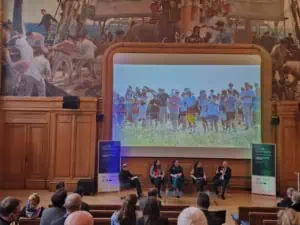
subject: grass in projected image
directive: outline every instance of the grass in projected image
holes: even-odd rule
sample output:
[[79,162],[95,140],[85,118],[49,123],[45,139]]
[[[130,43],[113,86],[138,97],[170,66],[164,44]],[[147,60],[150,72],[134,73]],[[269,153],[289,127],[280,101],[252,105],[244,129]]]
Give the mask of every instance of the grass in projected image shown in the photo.
[[114,82],[113,113],[113,140],[120,140],[123,146],[150,146],[173,147],[226,147],[249,148],[250,144],[261,142],[261,119],[260,86],[260,66],[253,66],[215,65],[211,66],[203,65],[183,65],[177,66],[163,65],[119,65],[115,67]]

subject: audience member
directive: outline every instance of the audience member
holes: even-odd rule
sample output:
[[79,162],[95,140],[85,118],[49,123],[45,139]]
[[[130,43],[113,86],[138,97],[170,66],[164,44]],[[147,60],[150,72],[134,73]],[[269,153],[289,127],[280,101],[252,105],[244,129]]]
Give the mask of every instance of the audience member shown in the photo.
[[[141,211],[143,211],[147,203],[149,198],[153,198],[157,199],[158,195],[158,193],[156,189],[155,188],[151,188],[150,190],[149,188],[148,195],[147,197],[144,197],[139,200],[139,207]],[[159,200],[157,200],[157,202],[159,206],[160,208],[161,206],[161,201]]]
[[5,197],[0,203],[0,225],[8,225],[16,221],[19,217],[21,211],[20,200],[17,199],[13,197]]
[[156,197],[149,197],[143,210],[143,217],[139,219],[138,220],[137,225],[168,225],[168,220],[169,219],[160,217],[160,210],[159,203]]
[[290,187],[287,190],[287,195],[279,202],[277,204],[278,207],[289,207],[293,204],[292,199],[293,195],[295,191],[294,188]]
[[25,206],[22,210],[20,216],[20,217],[24,217],[33,219],[34,218],[38,218],[42,216],[42,213],[44,209],[43,207],[39,207],[40,202],[40,198],[38,194],[37,193],[33,193],[28,197],[28,201],[27,201]]
[[291,206],[289,207],[291,208],[298,212],[300,212],[300,193],[298,192],[294,192],[293,196],[292,197],[292,202],[293,202]]
[[299,225],[300,223],[300,218],[299,213],[292,209],[284,209],[279,211],[277,217],[278,215],[278,225]]
[[65,224],[66,225],[92,225],[94,224],[94,220],[92,215],[89,213],[85,211],[78,211],[73,213],[66,219]]
[[161,184],[163,184],[163,180],[164,180],[165,173],[163,169],[159,160],[155,160],[150,170],[150,179],[152,184],[157,188],[158,196],[160,199],[161,197]]
[[66,198],[64,206],[66,210],[66,214],[62,217],[52,222],[51,225],[64,225],[65,221],[69,215],[70,216],[73,213],[80,210],[81,208],[82,201],[81,200],[81,196],[78,194],[71,194]]
[[203,212],[199,209],[195,207],[188,207],[181,212],[178,218],[178,225],[208,225],[207,220]]
[[209,197],[206,193],[200,192],[198,196],[198,198],[197,202],[198,206],[202,211],[205,215],[208,223],[208,225],[221,225],[222,223],[221,219],[216,216],[211,212],[208,211],[208,210],[210,206],[210,201]]
[[135,195],[130,195],[128,196],[127,196],[122,205],[120,210],[115,212],[112,216],[111,219],[111,225],[136,225],[137,219],[139,217],[137,214],[136,210],[137,196]]
[[135,187],[137,191],[138,196],[139,198],[143,196],[143,194],[141,184],[138,177],[132,174],[128,169],[127,164],[123,164],[122,167],[122,168],[119,174],[119,178],[121,187],[126,189]]
[[58,182],[56,185],[56,190],[62,190],[60,189],[65,190],[65,183],[63,182]]
[[67,197],[67,192],[64,190],[57,190],[53,195],[51,199],[51,201],[53,206],[50,208],[45,209],[42,215],[40,225],[49,225],[54,221],[64,216],[66,212],[65,208],[63,207],[66,199]]
[[[75,190],[74,193],[79,194],[81,197],[82,199],[84,195],[84,190],[83,188],[78,186]],[[86,202],[82,201],[81,208],[81,210],[88,211],[89,213],[90,208],[88,204]]]

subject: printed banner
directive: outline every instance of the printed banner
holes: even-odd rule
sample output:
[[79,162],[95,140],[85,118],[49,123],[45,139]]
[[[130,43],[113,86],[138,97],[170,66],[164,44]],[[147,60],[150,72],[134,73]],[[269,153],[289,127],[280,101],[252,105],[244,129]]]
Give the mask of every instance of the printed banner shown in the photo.
[[118,176],[120,169],[120,146],[121,146],[119,141],[99,141],[98,144],[98,192],[106,192],[119,191],[119,183]]
[[276,146],[273,144],[253,144],[252,147],[252,194],[258,194],[271,195],[276,196]]

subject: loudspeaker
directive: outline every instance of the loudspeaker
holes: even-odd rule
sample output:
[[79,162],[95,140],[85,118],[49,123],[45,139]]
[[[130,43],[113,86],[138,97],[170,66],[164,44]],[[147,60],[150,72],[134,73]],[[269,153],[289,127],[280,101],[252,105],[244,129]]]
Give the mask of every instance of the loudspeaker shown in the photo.
[[80,98],[76,96],[64,96],[63,99],[63,108],[66,109],[79,109],[80,107]]
[[104,114],[98,114],[100,113],[96,114],[96,121],[98,122],[102,122],[104,117]]
[[96,183],[94,179],[81,179],[80,181],[79,179],[77,186],[83,190],[85,196],[86,195],[95,195],[96,193]]
[[271,123],[273,125],[279,125],[280,123],[280,118],[277,116],[272,116]]

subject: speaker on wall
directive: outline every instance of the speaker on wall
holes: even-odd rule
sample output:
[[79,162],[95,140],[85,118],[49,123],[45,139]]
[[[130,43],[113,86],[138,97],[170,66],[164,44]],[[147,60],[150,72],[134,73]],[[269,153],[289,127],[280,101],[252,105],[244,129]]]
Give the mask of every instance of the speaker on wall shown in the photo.
[[63,99],[63,108],[66,109],[79,109],[80,107],[80,98],[77,96],[64,96]]
[[95,195],[96,193],[96,183],[94,179],[82,179],[78,181],[77,188],[81,189],[83,190],[83,194],[86,195]]

